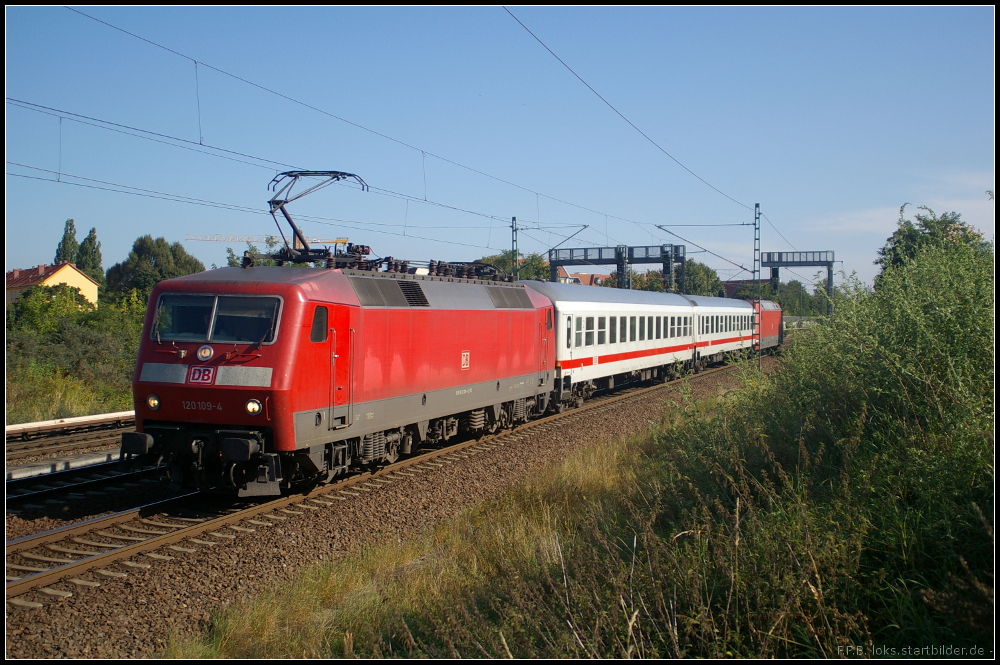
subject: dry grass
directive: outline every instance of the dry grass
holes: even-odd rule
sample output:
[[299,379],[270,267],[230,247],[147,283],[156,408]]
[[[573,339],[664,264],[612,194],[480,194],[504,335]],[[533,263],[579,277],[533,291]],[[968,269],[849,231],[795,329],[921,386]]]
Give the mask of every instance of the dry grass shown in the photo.
[[474,595],[513,570],[533,571],[559,565],[562,534],[570,516],[594,500],[634,481],[631,462],[637,453],[636,447],[621,443],[596,446],[566,461],[563,465],[541,475],[503,499],[487,504],[414,540],[365,549],[306,571],[299,580],[273,593],[248,601],[219,614],[209,640],[173,644],[166,654],[173,657],[327,657],[353,654],[381,655],[412,649],[419,652],[417,638],[424,638],[425,618]]
[[58,367],[24,363],[14,367],[8,367],[5,390],[7,424],[14,424],[127,410],[133,408],[131,391],[112,386],[94,385],[83,380],[74,378]]
[[740,388],[701,403],[691,401],[646,440],[593,445],[510,493],[407,543],[370,548],[317,567],[289,586],[220,612],[208,637],[172,645],[167,655],[184,657],[415,656],[438,657],[836,657],[850,644],[894,648],[934,645],[969,646],[993,642],[993,445],[992,256],[948,247],[929,249],[921,259],[884,274],[875,293],[859,288],[839,303],[835,318],[802,334],[777,373],[764,377],[745,364]]

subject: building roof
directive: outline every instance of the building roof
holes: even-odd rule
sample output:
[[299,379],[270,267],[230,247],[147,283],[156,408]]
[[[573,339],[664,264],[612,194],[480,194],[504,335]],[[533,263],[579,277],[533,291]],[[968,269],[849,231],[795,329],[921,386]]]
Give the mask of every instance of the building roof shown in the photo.
[[74,263],[63,262],[58,264],[43,264],[27,269],[14,269],[6,273],[6,289],[25,289],[42,284],[48,279],[64,268],[68,266],[85,278],[98,285],[96,281],[78,269]]
[[583,285],[593,286],[600,285],[602,281],[611,278],[610,274],[573,273],[572,273],[568,277],[578,279],[579,283]]

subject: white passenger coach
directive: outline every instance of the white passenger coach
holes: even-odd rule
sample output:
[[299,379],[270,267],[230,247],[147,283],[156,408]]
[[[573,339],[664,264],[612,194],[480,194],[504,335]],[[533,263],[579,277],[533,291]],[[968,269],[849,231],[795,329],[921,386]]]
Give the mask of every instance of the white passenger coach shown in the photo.
[[596,390],[613,388],[617,383],[675,376],[683,369],[699,369],[707,363],[721,360],[726,352],[739,352],[753,348],[754,309],[750,303],[741,300],[546,282],[526,281],[525,285],[549,298],[555,307],[556,379],[564,401],[583,400]]

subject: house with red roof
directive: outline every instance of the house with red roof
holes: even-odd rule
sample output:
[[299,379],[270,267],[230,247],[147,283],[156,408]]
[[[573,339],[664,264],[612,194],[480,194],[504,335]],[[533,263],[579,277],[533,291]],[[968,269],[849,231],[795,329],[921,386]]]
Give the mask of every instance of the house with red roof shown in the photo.
[[53,286],[60,284],[78,288],[85,299],[97,307],[98,283],[80,270],[72,263],[63,262],[55,265],[43,264],[27,269],[14,269],[6,273],[6,306],[9,307],[19,295],[28,289],[35,286]]

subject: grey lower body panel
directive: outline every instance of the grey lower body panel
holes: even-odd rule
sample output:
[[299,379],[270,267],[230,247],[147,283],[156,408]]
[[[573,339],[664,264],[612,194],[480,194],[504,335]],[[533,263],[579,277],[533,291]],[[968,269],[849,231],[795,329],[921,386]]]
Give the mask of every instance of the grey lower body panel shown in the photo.
[[295,445],[297,449],[361,436],[503,403],[549,393],[552,389],[552,371],[459,386],[450,388],[355,404],[353,408],[354,422],[338,429],[329,429],[325,408],[294,413]]

